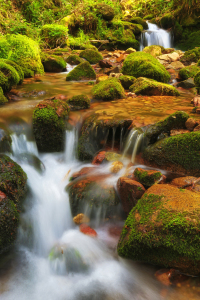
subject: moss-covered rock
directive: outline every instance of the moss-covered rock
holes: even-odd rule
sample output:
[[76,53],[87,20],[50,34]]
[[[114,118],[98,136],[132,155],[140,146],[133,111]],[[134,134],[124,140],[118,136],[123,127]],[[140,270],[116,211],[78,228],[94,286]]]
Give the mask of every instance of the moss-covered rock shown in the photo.
[[[0,105],[4,104],[8,102],[8,99],[4,96],[2,88],[0,86]],[[1,79],[1,75],[0,73],[0,77]]]
[[42,40],[46,43],[48,47],[53,48],[55,48],[59,46],[63,46],[66,45],[68,33],[68,27],[62,25],[54,24],[45,24],[41,29],[40,35]]
[[196,74],[194,78],[194,83],[198,91],[199,94],[200,92],[200,71],[197,73]]
[[74,96],[67,100],[67,102],[69,105],[71,110],[73,110],[86,109],[90,107],[90,101],[89,97],[83,94],[75,96]]
[[71,56],[70,54],[66,60],[66,62],[70,64],[71,65],[78,65],[84,61],[84,60],[79,57],[79,56],[75,54],[71,54]]
[[148,25],[146,21],[139,17],[131,17],[129,20],[129,22],[136,24],[138,24],[142,25],[142,26],[144,29],[148,29]]
[[185,125],[186,122],[189,117],[190,116],[186,113],[182,111],[178,111],[172,114],[168,117],[163,120],[156,123],[152,125],[146,130],[145,135],[149,140],[150,143],[152,143],[156,142],[158,137],[161,133],[165,133],[169,134],[171,130],[175,129],[179,129],[186,128]]
[[179,71],[179,75],[182,80],[185,80],[191,77],[194,78],[195,75],[200,71],[200,67],[197,65],[192,65],[188,66],[184,68],[183,68]]
[[117,78],[111,78],[104,81],[102,81],[95,85],[92,89],[92,96],[96,99],[102,100],[105,101],[110,101],[115,99],[119,99],[125,97],[124,89]]
[[9,64],[6,63],[2,60],[0,60],[0,71],[3,73],[7,80],[6,79],[4,83],[0,83],[1,86],[4,92],[9,92],[11,90],[12,86],[16,86],[20,81],[20,77],[16,69]]
[[161,82],[168,82],[170,78],[170,74],[169,74],[161,63],[155,58],[151,55],[147,53],[141,52],[137,52],[129,55],[127,57],[124,62],[122,69],[122,73],[125,75],[128,75],[136,77],[136,78],[141,77],[145,77],[149,78],[154,79]]
[[142,184],[146,187],[149,187],[158,182],[162,177],[162,173],[158,171],[154,170],[145,170],[141,168],[136,168],[134,171],[134,177]]
[[164,169],[169,170],[176,172],[181,172],[188,175],[195,176],[200,176],[200,134],[198,131],[196,132],[187,133],[165,138],[159,141],[154,144],[147,147],[144,151],[143,155],[145,162],[153,166],[157,166]]
[[148,53],[155,57],[161,55],[162,53],[162,47],[157,45],[150,45],[152,46],[148,46],[143,49],[143,52]]
[[54,55],[43,54],[42,57],[42,63],[44,67],[45,72],[49,72],[58,73],[63,71],[66,70],[66,64],[65,60],[61,57]]
[[159,184],[150,187],[130,213],[126,221],[122,231],[118,246],[118,254],[123,257],[156,265],[168,268],[174,268],[178,269],[182,272],[194,275],[199,275],[200,271],[200,255],[199,246],[200,238],[198,232],[200,229],[199,215],[200,205],[200,195],[187,190],[180,190],[177,188],[169,185]]
[[124,76],[120,76],[119,79],[121,83],[121,85],[122,85],[124,89],[129,89],[130,86],[134,83],[135,79],[133,76],[123,75]]
[[10,135],[7,131],[2,128],[0,128],[0,150],[1,154],[3,151],[3,153],[7,152],[11,152],[11,145],[12,141]]
[[175,96],[179,96],[180,94],[176,88],[168,84],[161,83],[156,81],[155,80],[142,77],[135,79],[134,83],[131,85],[129,89],[137,95],[142,94],[140,95],[158,96],[162,95]]
[[0,253],[6,251],[13,243],[15,239],[17,234],[17,230],[19,223],[19,212],[21,208],[22,202],[25,196],[26,190],[26,183],[27,177],[21,167],[7,156],[1,154],[0,157]]
[[24,73],[21,67],[16,63],[15,62],[8,59],[0,59],[0,61],[2,61],[11,66],[16,70],[20,78],[20,80],[18,84],[21,84],[23,82],[24,78]]
[[116,206],[119,202],[119,199],[115,190],[113,186],[109,185],[104,182],[105,176],[91,176],[89,175],[84,178],[79,178],[75,180],[68,185],[66,189],[69,193],[69,198],[72,215],[75,216],[80,213],[84,213],[87,209],[87,215],[91,218],[95,217],[99,212],[102,216],[111,217],[115,210]]
[[99,52],[92,49],[85,49],[87,50],[83,50],[80,54],[79,56],[82,58],[85,58],[89,63],[94,64],[98,63],[99,61],[103,59],[103,56]]
[[107,21],[110,21],[114,18],[115,14],[114,9],[110,6],[104,3],[101,3],[97,5],[97,16],[98,14],[102,16],[103,19]]
[[196,47],[198,48],[195,48],[191,50],[186,51],[183,56],[180,60],[183,64],[188,65],[189,65],[193,62],[198,62],[198,61],[200,58],[200,47]]
[[39,151],[44,152],[56,152],[64,150],[65,136],[65,120],[68,115],[69,111],[68,104],[64,101],[55,99],[53,100],[44,100],[39,103],[36,107],[33,113],[33,130],[38,149]]
[[41,74],[45,73],[41,62],[40,53],[40,49],[38,43],[30,38],[26,36],[18,34],[19,35],[10,35],[4,36],[0,38],[0,58],[8,59],[13,61],[22,67],[25,75],[25,69],[28,69],[35,73]]
[[165,14],[163,17],[162,17],[160,21],[161,27],[165,29],[172,28],[175,22],[175,20],[172,14],[170,13]]
[[89,62],[82,62],[71,71],[67,74],[66,79],[67,81],[71,81],[71,80],[75,81],[84,80],[89,80],[96,79],[96,75],[94,71]]

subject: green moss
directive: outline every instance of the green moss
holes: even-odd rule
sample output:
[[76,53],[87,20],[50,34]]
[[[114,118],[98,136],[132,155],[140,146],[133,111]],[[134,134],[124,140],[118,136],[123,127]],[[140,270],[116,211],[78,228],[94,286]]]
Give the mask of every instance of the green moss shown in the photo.
[[4,96],[2,88],[0,86],[0,105],[4,104],[8,102],[8,99]]
[[74,96],[71,98],[67,100],[67,102],[71,107],[72,105],[73,109],[77,110],[78,109],[86,109],[90,107],[90,101],[89,97],[83,94],[75,96]]
[[95,85],[92,89],[92,96],[96,99],[102,100],[105,101],[110,101],[115,99],[119,99],[125,97],[124,89],[123,88],[119,81],[115,78],[110,78]]
[[96,79],[96,75],[94,71],[89,62],[82,62],[71,71],[67,74],[66,79],[68,81],[74,80],[75,81],[82,80],[86,80]]
[[154,79],[161,82],[168,82],[170,78],[170,75],[166,70],[163,65],[160,64],[156,58],[155,58],[151,55],[147,53],[141,52],[134,52],[136,53],[129,54],[125,60],[122,68],[122,72],[124,75],[128,75],[136,77],[145,77],[149,78]]
[[17,35],[8,35],[0,38],[0,58],[12,60],[13,61],[22,67],[23,70],[28,69],[35,73],[41,74],[45,73],[41,62],[40,55],[40,51],[38,43],[27,37],[19,34]]
[[21,84],[23,82],[24,78],[24,73],[21,67],[16,63],[15,62],[8,59],[0,59],[0,61],[2,61],[11,66],[16,70],[20,78],[20,80],[18,84]]
[[165,29],[172,28],[172,27],[174,24],[174,16],[170,13],[165,14],[162,18],[161,17],[160,23],[162,27],[163,28]]
[[97,15],[101,15],[103,19],[107,21],[110,21],[114,18],[115,14],[114,9],[110,6],[104,3],[101,3],[97,5]]
[[64,71],[66,68],[66,63],[63,58],[55,55],[49,55],[44,53],[41,57],[42,63],[44,67],[45,72],[55,72],[55,73]]
[[119,79],[124,89],[129,89],[130,86],[134,83],[135,79],[133,76],[123,75],[124,76],[120,76]]
[[78,55],[74,54],[70,54],[72,55],[69,55],[66,61],[68,63],[71,65],[77,65],[81,63],[82,61],[83,63],[83,59],[81,59]]
[[42,40],[45,41],[46,45],[50,48],[55,48],[59,46],[65,46],[66,44],[68,33],[68,28],[62,25],[54,24],[45,24],[41,29],[40,35]]
[[137,95],[141,94],[142,95],[149,95],[151,96],[156,95],[154,96],[162,95],[175,96],[179,96],[180,94],[176,88],[168,84],[161,83],[156,81],[155,80],[142,77],[141,77],[137,79],[136,79],[132,85],[130,86],[129,90],[133,92]]
[[80,54],[79,56],[82,58],[85,58],[89,63],[94,64],[98,63],[99,61],[103,59],[103,56],[97,51],[90,49],[85,49],[87,50],[83,50]]
[[155,57],[162,54],[162,47],[157,45],[150,45],[152,46],[148,46],[143,49],[143,52],[148,53]]
[[162,176],[162,173],[158,171],[149,172],[139,168],[136,168],[134,172],[134,175],[140,183],[147,187],[149,187],[156,183]]
[[45,100],[40,102],[36,107],[33,113],[33,130],[38,148],[39,151],[44,152],[56,152],[64,150],[64,142],[65,124],[65,120],[68,115],[69,111],[68,105],[65,101],[59,100],[53,99],[55,100]]
[[185,80],[191,77],[193,78],[196,74],[197,73],[200,71],[200,67],[197,66],[199,65],[190,65],[192,66],[188,66],[184,68],[183,68],[179,71],[179,75],[183,81],[184,80]]
[[147,25],[146,21],[139,17],[131,17],[130,22],[136,24],[138,24],[143,25],[141,26],[145,29],[148,29],[148,23]]
[[189,117],[190,116],[186,113],[182,111],[178,111],[172,114],[168,117],[163,120],[156,123],[152,125],[146,130],[145,135],[148,139],[149,139],[150,143],[154,143],[157,139],[160,134],[163,133],[168,133],[173,129],[180,129],[185,128],[185,123]]
[[31,69],[21,67],[23,72],[24,72],[24,78],[29,78],[34,77],[34,71],[30,70]]
[[18,73],[16,69],[9,64],[6,63],[2,60],[0,60],[0,70],[4,75],[7,79],[8,80],[4,83],[6,84],[1,84],[1,86],[4,92],[9,92],[11,90],[12,86],[16,86],[20,81],[20,78]]
[[199,93],[200,91],[200,71],[197,73],[196,74],[194,77],[194,83]]
[[198,48],[195,48],[191,50],[186,51],[180,61],[187,65],[189,65],[193,62],[197,62],[200,58],[200,47],[196,47]]

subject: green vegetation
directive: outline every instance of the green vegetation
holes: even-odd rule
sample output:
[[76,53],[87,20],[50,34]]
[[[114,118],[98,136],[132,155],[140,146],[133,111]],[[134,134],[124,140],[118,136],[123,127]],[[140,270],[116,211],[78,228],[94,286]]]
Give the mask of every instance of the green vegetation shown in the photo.
[[1,81],[1,84],[0,84],[4,92],[9,92],[11,90],[12,86],[16,86],[20,81],[20,78],[18,73],[15,68],[11,66],[12,65],[6,63],[2,60],[0,60],[0,72],[4,75],[3,77],[3,81]]
[[200,91],[200,71],[195,75],[194,80],[194,82],[196,87],[199,93]]
[[85,49],[87,50],[83,50],[80,54],[79,56],[82,58],[84,58],[91,64],[95,64],[99,62],[99,61],[103,59],[103,56],[98,51],[91,49]]
[[96,75],[94,71],[89,62],[82,62],[71,71],[67,74],[66,79],[68,81],[75,80],[73,81],[86,80],[96,79]]
[[118,79],[114,78],[110,78],[95,85],[92,89],[92,94],[95,99],[97,99],[105,101],[110,101],[115,99],[119,99],[125,97],[124,89],[120,83]]
[[0,105],[4,104],[8,102],[8,99],[4,96],[2,88],[0,86]]
[[179,71],[179,75],[183,81],[184,80],[185,80],[191,77],[194,78],[195,75],[200,71],[200,67],[197,65],[190,65],[190,66],[183,68]]
[[65,46],[67,43],[68,28],[64,26],[60,25],[50,24],[45,24],[41,29],[41,34],[40,32],[41,38],[46,44],[48,48],[52,48],[61,47]]
[[80,95],[74,96],[71,98],[67,100],[67,102],[70,106],[71,109],[71,105],[72,106],[74,110],[81,109],[86,109],[90,107],[90,100],[88,96],[82,94]]
[[137,78],[140,77],[144,77],[154,79],[161,82],[168,82],[170,78],[170,75],[166,70],[162,64],[158,62],[158,60],[151,55],[147,53],[141,52],[134,52],[136,53],[129,54],[125,60],[122,68],[122,72],[124,75],[128,75],[133,76]]

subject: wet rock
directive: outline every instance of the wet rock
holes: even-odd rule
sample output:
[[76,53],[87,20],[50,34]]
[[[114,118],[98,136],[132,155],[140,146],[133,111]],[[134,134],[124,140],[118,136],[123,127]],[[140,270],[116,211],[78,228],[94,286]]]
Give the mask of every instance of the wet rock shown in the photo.
[[180,55],[178,53],[174,52],[169,54],[165,54],[158,56],[159,61],[160,60],[164,60],[166,62],[170,62],[168,63],[176,61],[180,58]]
[[153,46],[148,46],[143,49],[143,52],[148,53],[155,57],[160,55],[162,54],[162,50],[160,46],[156,45],[151,45]]
[[188,119],[185,124],[186,128],[191,131],[195,128],[197,124],[196,120],[192,118],[188,118]]
[[83,223],[89,223],[90,221],[90,220],[87,216],[82,213],[80,214],[79,214],[73,218],[73,220],[75,224],[79,225]]
[[134,175],[137,180],[142,184],[147,187],[149,187],[159,182],[162,178],[162,173],[158,171],[154,170],[145,170],[141,168],[136,168],[134,172]]
[[85,224],[81,224],[79,229],[80,229],[81,232],[85,234],[90,236],[91,237],[95,237],[97,236],[97,232],[93,229],[87,225]]
[[105,158],[106,151],[102,151],[98,153],[94,158],[92,162],[92,164],[97,165],[101,164],[104,160]]
[[12,142],[11,138],[9,134],[6,130],[0,128],[0,150],[1,154],[3,152],[11,152],[11,146]]
[[110,168],[110,171],[113,173],[117,173],[124,167],[123,163],[119,161],[114,161],[116,162],[113,162]]
[[195,96],[192,101],[193,102],[193,106],[198,107],[200,107],[200,96]]
[[176,61],[172,62],[168,65],[165,67],[168,69],[180,70],[180,69],[184,68],[184,65],[179,61]]
[[175,186],[179,188],[184,188],[188,186],[192,185],[192,183],[198,178],[193,176],[188,176],[186,177],[182,177],[173,179],[170,184]]
[[58,152],[64,150],[65,136],[65,120],[69,113],[68,104],[64,101],[55,99],[53,100],[44,100],[39,103],[36,107],[33,113],[33,130],[37,146],[39,151],[44,152]]
[[179,284],[187,280],[188,280],[189,277],[180,273],[178,270],[172,269],[159,269],[155,274],[156,279],[164,285],[166,286],[175,285]]
[[130,54],[136,52],[136,50],[132,48],[128,48],[125,52],[125,54]]
[[181,87],[187,89],[189,89],[195,87],[194,80],[193,78],[189,78],[186,80],[182,81],[177,84],[177,87]]
[[17,155],[16,156],[17,162],[21,163],[25,163],[30,165],[34,167],[38,172],[42,174],[45,170],[45,167],[43,163],[38,157],[33,154],[29,153],[22,153]]
[[16,238],[19,221],[19,215],[26,192],[26,185],[27,177],[25,173],[20,166],[7,156],[1,154],[0,157],[0,238],[0,253],[5,252],[14,242]]
[[130,213],[125,223],[118,245],[118,253],[121,257],[130,258],[134,260],[157,265],[163,267],[178,269],[179,271],[187,274],[196,275],[200,274],[200,256],[199,245],[200,239],[199,235],[200,225],[199,221],[200,195],[196,193],[186,190],[180,190],[176,187],[164,184],[154,185],[148,189]]
[[120,69],[117,65],[116,67],[111,68],[107,71],[106,72],[107,75],[110,75],[110,73],[120,73]]
[[102,68],[111,68],[113,66],[111,62],[105,59],[104,59],[100,61],[99,62],[99,66]]
[[116,211],[116,206],[119,202],[119,199],[113,186],[105,182],[106,177],[105,175],[101,176],[91,176],[89,175],[83,178],[79,178],[69,184],[66,188],[69,194],[69,198],[72,215],[75,216],[78,214],[83,213],[87,210],[87,214],[90,218],[94,218],[98,216],[111,218],[115,215]]
[[145,191],[145,189],[143,185],[136,181],[127,177],[120,177],[118,180],[117,184],[117,188],[121,201],[123,209],[126,214],[130,214],[129,213],[133,207],[137,204],[138,199],[140,199],[144,193]]
[[176,130],[171,130],[170,132],[170,136],[174,136],[182,134],[188,133],[191,131],[184,129],[174,129]]

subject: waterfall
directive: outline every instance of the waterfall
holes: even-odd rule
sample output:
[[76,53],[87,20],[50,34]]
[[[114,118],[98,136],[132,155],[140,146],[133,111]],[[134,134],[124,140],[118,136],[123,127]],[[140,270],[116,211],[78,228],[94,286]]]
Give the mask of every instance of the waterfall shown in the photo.
[[133,163],[135,162],[135,158],[141,147],[142,141],[143,143],[144,133],[140,133],[138,130],[134,129],[132,129],[129,133],[125,143],[125,147],[123,153],[123,159],[131,150],[132,155],[131,158],[131,162]]
[[157,45],[163,46],[165,48],[171,48],[172,46],[172,36],[170,31],[164,30],[158,27],[157,25],[147,22],[148,24],[148,29],[142,32],[141,37],[140,51],[142,51],[146,46]]

